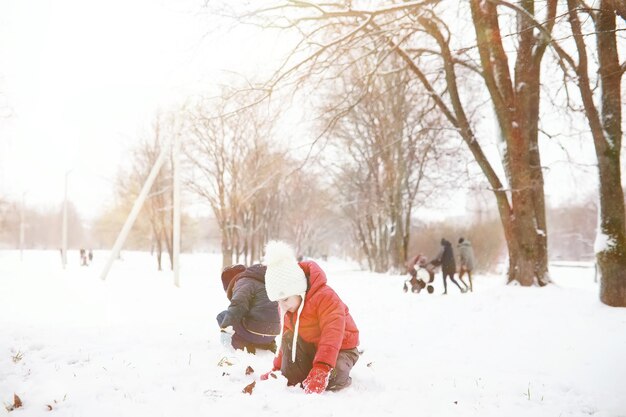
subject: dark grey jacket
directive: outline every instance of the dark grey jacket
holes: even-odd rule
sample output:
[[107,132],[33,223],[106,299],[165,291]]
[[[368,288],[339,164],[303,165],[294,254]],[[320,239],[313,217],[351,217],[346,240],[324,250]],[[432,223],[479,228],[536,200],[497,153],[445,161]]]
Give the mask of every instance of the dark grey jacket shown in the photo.
[[252,265],[233,279],[229,285],[227,292],[230,302],[228,309],[220,313],[217,317],[218,324],[222,328],[232,326],[235,332],[242,338],[250,343],[264,344],[271,343],[280,332],[280,320],[278,304],[269,300],[265,288],[265,266],[259,265]]
[[444,239],[441,239],[441,243],[442,247],[439,253],[435,259],[435,264],[441,264],[442,272],[447,275],[454,275],[456,272],[456,266],[452,246],[450,242]]

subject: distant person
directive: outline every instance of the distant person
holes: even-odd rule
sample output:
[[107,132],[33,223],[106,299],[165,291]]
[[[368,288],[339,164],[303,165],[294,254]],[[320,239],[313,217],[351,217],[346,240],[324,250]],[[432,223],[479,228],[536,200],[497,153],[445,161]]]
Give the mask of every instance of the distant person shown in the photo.
[[231,345],[236,349],[245,349],[251,353],[256,353],[257,349],[276,351],[276,345],[275,338],[280,334],[280,320],[278,303],[269,300],[265,288],[265,277],[266,267],[257,263],[247,268],[241,264],[225,268],[221,275],[222,284],[230,304],[228,308],[220,313],[216,317],[218,324],[223,331],[230,326],[234,332],[231,339]]
[[470,241],[460,237],[458,241],[457,247],[459,256],[459,277],[460,281],[464,284],[466,288],[468,287],[463,280],[463,275],[467,272],[469,283],[469,290],[473,292],[472,275],[472,271],[474,268],[475,261],[473,249]]
[[86,252],[84,248],[80,248],[80,258],[81,266],[87,266],[87,261]]
[[88,253],[88,257],[89,263],[91,263],[93,259],[93,253],[91,249],[90,249]]
[[440,242],[442,247],[439,253],[431,263],[435,265],[441,265],[444,284],[444,295],[447,294],[447,278],[449,277],[454,284],[458,287],[461,293],[465,293],[468,289],[463,289],[456,281],[454,278],[456,271],[456,266],[454,258],[454,255],[451,243],[444,238],[442,238]]
[[[274,359],[272,371],[280,371],[287,379],[287,385],[301,385],[307,394],[341,390],[351,384],[350,372],[358,359],[359,331],[347,307],[332,288],[327,285],[326,273],[313,261],[297,262],[293,249],[286,242],[272,241],[266,245],[265,261],[267,265],[266,288],[269,299],[278,301],[283,315],[282,341],[279,353]],[[262,380],[267,379],[271,372],[261,375]]]

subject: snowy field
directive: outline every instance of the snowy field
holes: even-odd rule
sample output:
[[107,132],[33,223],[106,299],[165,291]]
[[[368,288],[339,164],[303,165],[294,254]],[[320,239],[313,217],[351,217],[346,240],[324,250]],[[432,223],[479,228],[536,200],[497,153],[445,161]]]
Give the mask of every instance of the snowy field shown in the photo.
[[[272,354],[263,352],[256,356],[227,349],[221,343],[215,317],[228,304],[219,279],[221,256],[213,254],[182,255],[181,288],[175,288],[171,272],[157,272],[150,254],[125,252],[122,260],[115,263],[106,282],[99,279],[107,254],[96,252],[92,266],[79,267],[78,252],[69,252],[67,271],[61,270],[59,252],[26,251],[22,262],[17,251],[0,251],[0,403],[0,416],[78,416],[82,417],[157,416],[425,416],[562,416],[626,417],[626,309],[610,308],[599,303],[597,284],[593,282],[593,268],[555,267],[551,272],[556,284],[544,289],[505,286],[503,276],[476,276],[473,293],[462,294],[453,286],[445,297],[438,274],[435,294],[404,294],[401,290],[404,277],[362,272],[344,261],[319,262],[326,269],[330,284],[347,303],[361,331],[362,356],[352,372],[353,385],[342,392],[306,396],[301,389],[286,387],[284,379],[259,381],[259,375],[271,368]],[[5,408],[13,404],[15,392],[24,405],[10,412]],[[243,387],[257,380],[251,395],[242,393]],[[249,375],[244,372],[249,365],[255,371]]]

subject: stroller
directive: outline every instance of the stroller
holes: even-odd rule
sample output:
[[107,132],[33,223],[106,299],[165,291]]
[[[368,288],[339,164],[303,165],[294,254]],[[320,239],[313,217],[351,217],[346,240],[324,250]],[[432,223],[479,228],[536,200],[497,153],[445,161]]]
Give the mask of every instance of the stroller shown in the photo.
[[404,281],[403,290],[406,294],[409,290],[409,284],[412,293],[420,293],[422,289],[426,288],[426,291],[431,295],[434,291],[434,287],[431,285],[435,277],[434,271],[435,265],[432,263],[427,262],[426,256],[421,255],[417,255],[414,259],[411,266],[409,268],[409,273],[412,277]]

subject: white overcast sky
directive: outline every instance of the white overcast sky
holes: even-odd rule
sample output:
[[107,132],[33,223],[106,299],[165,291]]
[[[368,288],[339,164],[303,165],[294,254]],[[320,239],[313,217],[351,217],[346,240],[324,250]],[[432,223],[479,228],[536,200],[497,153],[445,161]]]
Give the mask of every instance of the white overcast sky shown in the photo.
[[10,119],[0,121],[0,192],[18,200],[24,192],[27,204],[43,206],[61,205],[65,172],[69,170],[69,197],[87,218],[96,215],[100,206],[110,198],[111,181],[131,144],[144,133],[158,110],[172,108],[190,93],[209,90],[226,70],[236,68],[242,71],[260,57],[257,36],[248,29],[224,33],[202,7],[202,0],[111,0],[104,2],[85,0],[0,0],[0,92],[13,113]]
[[[227,33],[215,17],[208,16],[202,7],[204,0],[111,0],[104,2],[88,0],[0,0],[0,94],[0,101],[10,105],[12,118],[0,120],[0,193],[18,201],[24,193],[27,205],[60,207],[63,197],[64,175],[69,170],[69,197],[85,217],[93,218],[110,197],[112,181],[130,146],[146,132],[157,111],[173,108],[191,93],[208,90],[229,70],[252,73],[262,71],[267,56],[275,52],[280,42],[269,34],[264,39],[248,28],[238,28]],[[596,181],[591,168],[591,176],[573,177],[567,164],[553,162],[544,157],[544,162],[552,168],[546,180],[548,198],[563,194],[560,189],[592,188]],[[564,160],[556,145],[554,160]]]

